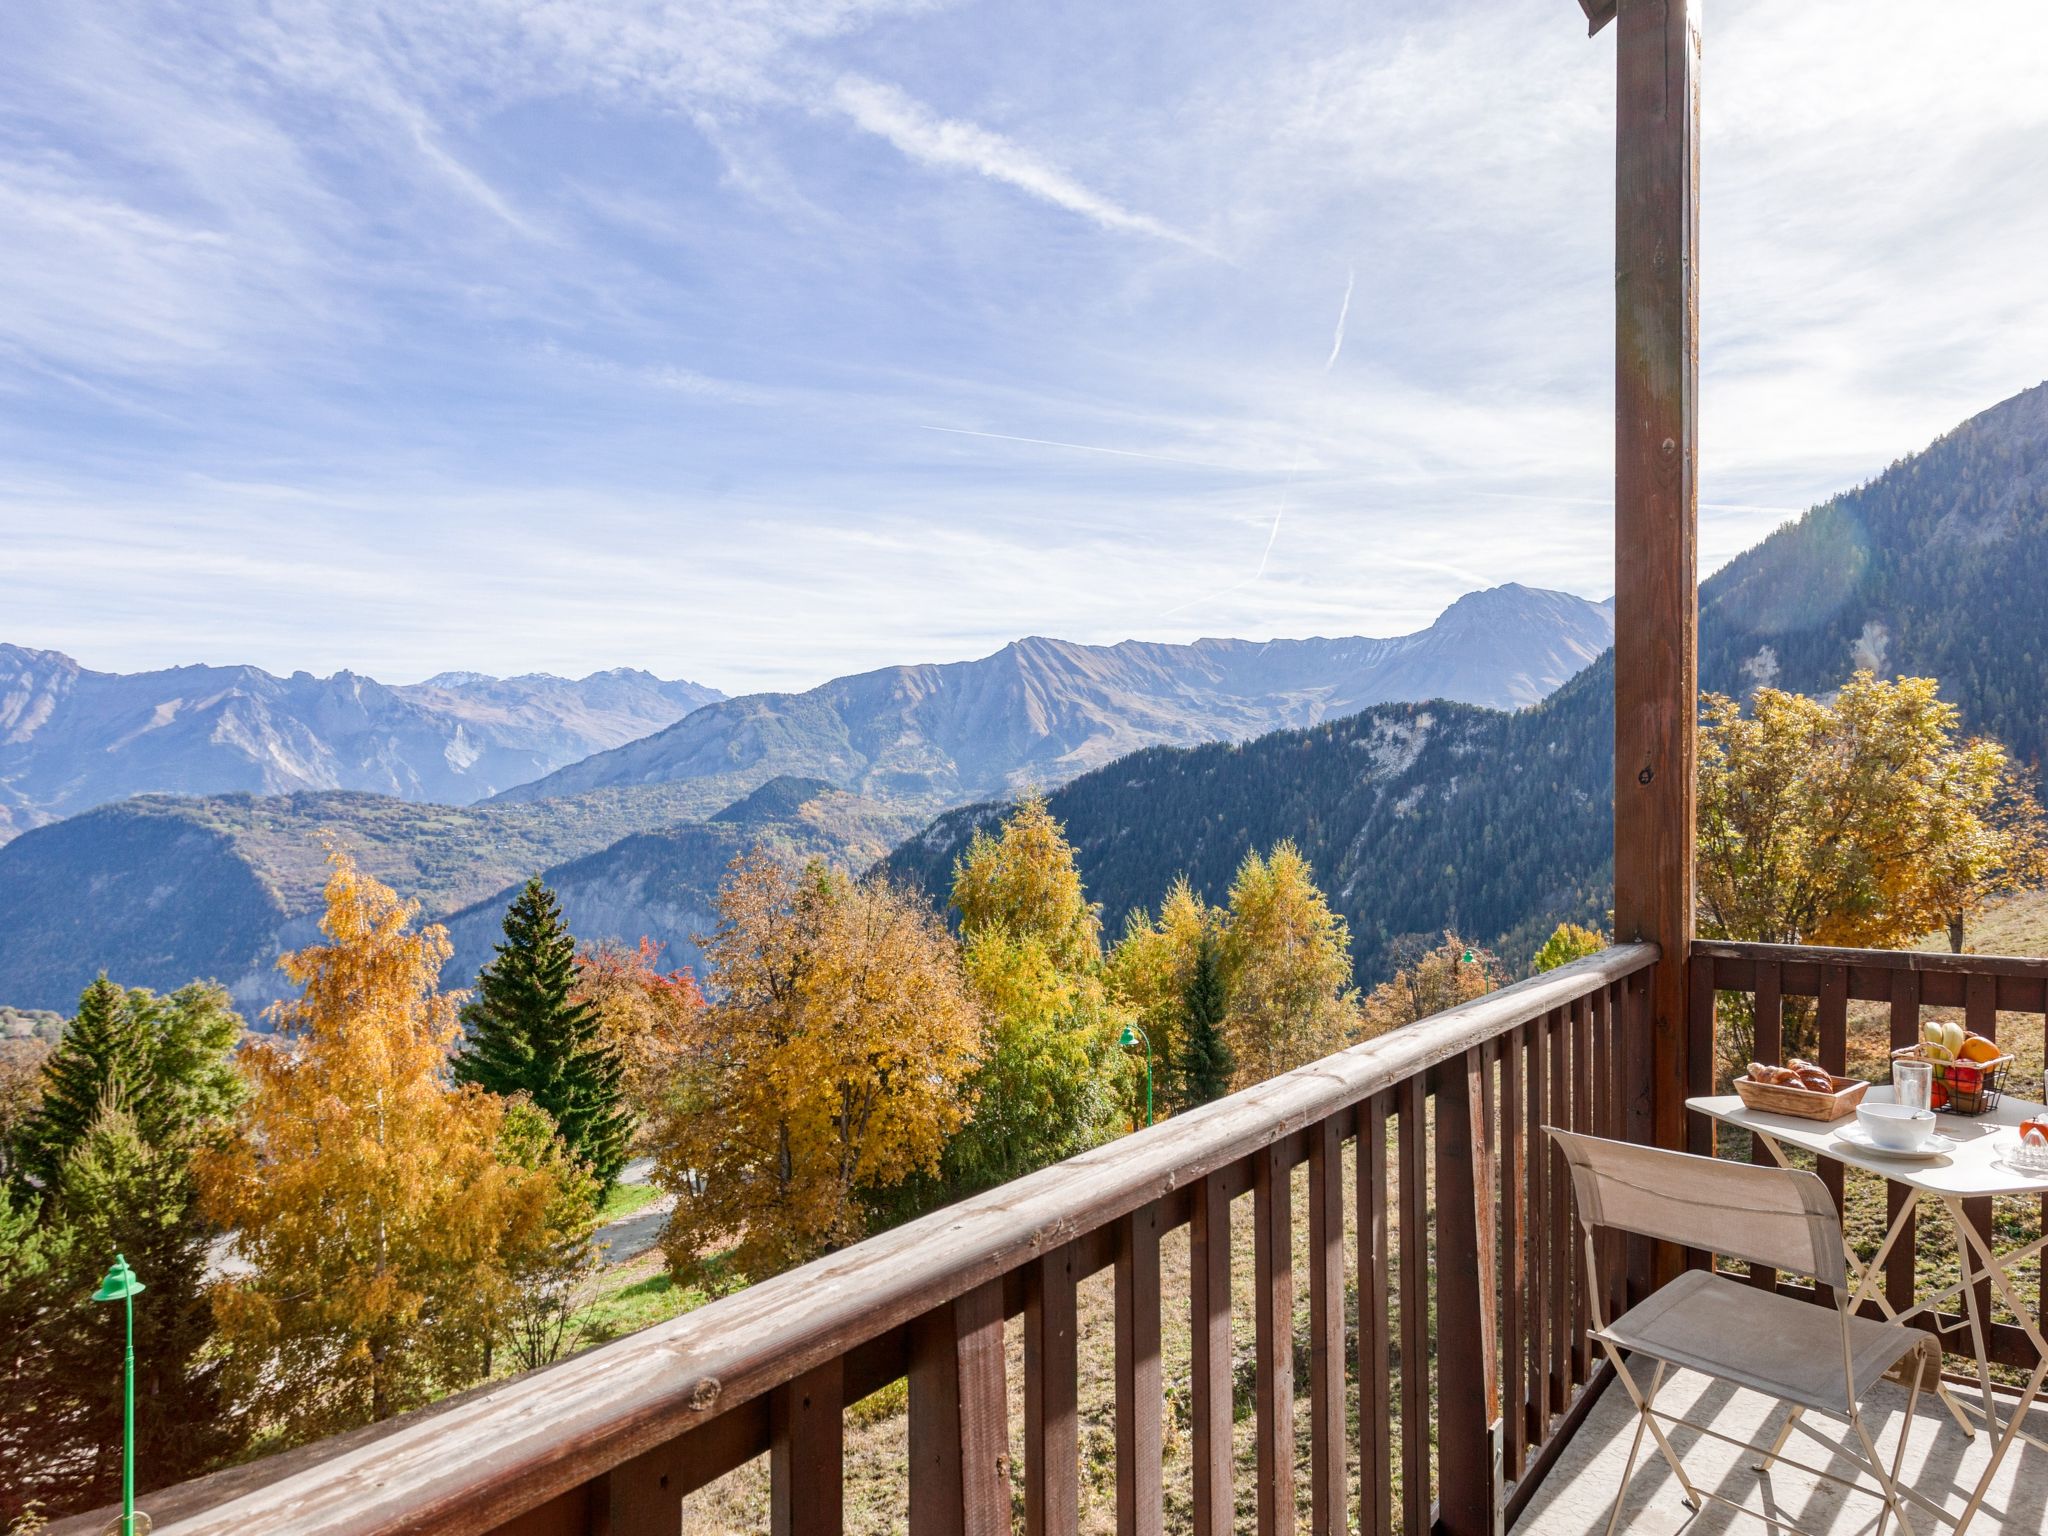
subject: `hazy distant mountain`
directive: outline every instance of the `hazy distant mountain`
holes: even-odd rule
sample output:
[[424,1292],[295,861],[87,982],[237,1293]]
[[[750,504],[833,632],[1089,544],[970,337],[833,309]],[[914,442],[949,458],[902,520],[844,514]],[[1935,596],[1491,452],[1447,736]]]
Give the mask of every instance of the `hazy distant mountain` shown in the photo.
[[504,792],[499,799],[523,802],[617,786],[713,779],[735,794],[775,776],[808,776],[878,799],[936,807],[1036,784],[1051,787],[1144,746],[1247,739],[1281,727],[1309,725],[1386,701],[1440,698],[1500,708],[1526,707],[1547,695],[1612,643],[1612,605],[1511,584],[1462,597],[1424,631],[1394,639],[1202,640],[1186,646],[1140,642],[1096,647],[1034,636],[970,662],[893,667],[834,680],[807,692],[750,695],[708,706],[664,730]]
[[283,679],[254,667],[190,666],[136,674],[94,672],[61,653],[0,644],[0,841],[36,825],[135,794],[362,790],[422,801],[468,803],[672,723],[723,694],[701,685],[622,668],[571,680],[540,674],[502,679],[452,672],[416,685],[391,686],[345,671],[323,679],[301,671]]

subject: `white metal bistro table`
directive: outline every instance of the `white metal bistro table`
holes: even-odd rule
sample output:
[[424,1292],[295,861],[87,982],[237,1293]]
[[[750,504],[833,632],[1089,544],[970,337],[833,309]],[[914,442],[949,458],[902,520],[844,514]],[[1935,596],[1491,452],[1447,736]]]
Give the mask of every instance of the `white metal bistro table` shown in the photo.
[[[1965,1199],[2048,1193],[2048,1178],[2011,1167],[2006,1156],[2018,1147],[2020,1121],[2044,1114],[2043,1106],[2005,1095],[1996,1109],[1974,1118],[1938,1112],[1936,1130],[1956,1144],[1952,1151],[1930,1158],[1889,1155],[1841,1139],[1839,1132],[1858,1123],[1853,1116],[1829,1124],[1749,1109],[1736,1095],[1689,1098],[1688,1109],[1753,1134],[1781,1166],[1790,1166],[1785,1149],[1796,1148],[1893,1181],[1933,1200],[1945,1211],[1955,1231],[1961,1278],[1958,1284],[1896,1311],[1875,1281],[1920,1202],[1906,1199],[1871,1261],[1863,1266],[1843,1239],[1854,1289],[1852,1306],[1873,1300],[1888,1319],[1907,1321],[1924,1312],[1935,1317],[1937,1306],[1959,1293],[1983,1394],[1983,1414],[1995,1439],[1991,1458],[1955,1528],[1958,1535],[1969,1525],[2048,1378],[2048,1344],[2041,1316],[2024,1302],[2011,1270],[2048,1247],[2048,1234],[1999,1254],[1964,1216]],[[1987,1353],[1991,1320],[1978,1312],[1976,1283],[1989,1280],[2032,1343],[2038,1360],[2019,1399],[2000,1426]],[[1976,1432],[1944,1386],[1940,1397],[1967,1433]],[[1887,1086],[1872,1086],[1864,1102],[1890,1102],[1893,1091]]]

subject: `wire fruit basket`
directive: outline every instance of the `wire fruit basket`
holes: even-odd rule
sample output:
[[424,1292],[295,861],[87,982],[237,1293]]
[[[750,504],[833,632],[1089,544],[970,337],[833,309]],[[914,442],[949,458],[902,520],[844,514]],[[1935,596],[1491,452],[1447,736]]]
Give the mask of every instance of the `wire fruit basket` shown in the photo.
[[1977,1116],[1995,1109],[1999,1104],[2014,1057],[2008,1053],[1987,1061],[1943,1059],[1929,1055],[1924,1044],[1900,1048],[1892,1052],[1892,1060],[1925,1061],[1931,1065],[1933,1081],[1931,1108],[1935,1111],[1965,1116]]

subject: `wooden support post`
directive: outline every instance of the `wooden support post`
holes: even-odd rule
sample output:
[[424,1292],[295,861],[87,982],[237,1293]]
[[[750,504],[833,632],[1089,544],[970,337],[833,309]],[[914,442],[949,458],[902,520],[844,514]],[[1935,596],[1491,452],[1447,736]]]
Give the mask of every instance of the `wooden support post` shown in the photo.
[[[1693,934],[1697,685],[1697,470],[1699,140],[1698,117],[1699,37],[1693,0],[1620,0],[1617,11],[1615,586],[1616,590],[1615,932],[1617,939],[1655,941],[1663,953],[1651,986],[1648,1073],[1630,1086],[1631,1135],[1665,1147],[1684,1149],[1689,945]],[[1653,1263],[1659,1281],[1675,1275],[1682,1261],[1679,1249],[1660,1244]]]
[[1439,1524],[1444,1536],[1500,1536],[1504,1507],[1497,1342],[1494,1178],[1484,1130],[1491,1114],[1476,1050],[1470,1050],[1439,1068],[1435,1116],[1437,1251],[1435,1270],[1438,1347],[1438,1402]]

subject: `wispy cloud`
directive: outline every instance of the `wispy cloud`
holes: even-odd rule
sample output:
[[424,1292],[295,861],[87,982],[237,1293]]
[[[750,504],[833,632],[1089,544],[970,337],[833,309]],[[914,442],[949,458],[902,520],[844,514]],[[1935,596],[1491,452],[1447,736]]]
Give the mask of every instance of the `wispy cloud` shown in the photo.
[[887,141],[909,158],[929,166],[972,172],[1009,186],[1108,229],[1145,235],[1198,249],[1200,242],[1147,214],[1130,209],[1088,187],[1022,145],[972,123],[939,116],[891,85],[848,73],[834,83],[831,102],[860,128]]
[[[245,657],[273,666],[583,670],[630,660],[731,685],[810,682],[855,665],[969,654],[1031,629],[1093,639],[1409,631],[1469,587],[1513,578],[1603,596],[1611,589],[1612,48],[1538,0],[1445,0],[1427,7],[1185,0],[1166,29],[1126,6],[1023,11],[934,0],[385,0],[79,0],[0,13],[0,637],[59,644],[110,666]],[[1932,8],[1917,0],[1721,0],[1710,17],[1706,107],[1703,565],[2041,375],[2047,355],[2048,95],[2036,89],[2048,18],[2036,0]]]
[[1225,467],[1191,458],[1158,454],[1112,447],[929,424],[920,424],[921,430],[1119,457],[1208,469]]

